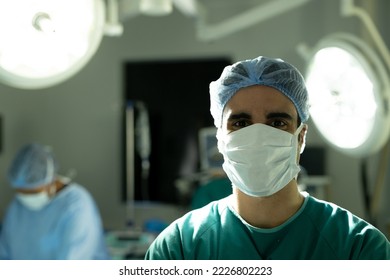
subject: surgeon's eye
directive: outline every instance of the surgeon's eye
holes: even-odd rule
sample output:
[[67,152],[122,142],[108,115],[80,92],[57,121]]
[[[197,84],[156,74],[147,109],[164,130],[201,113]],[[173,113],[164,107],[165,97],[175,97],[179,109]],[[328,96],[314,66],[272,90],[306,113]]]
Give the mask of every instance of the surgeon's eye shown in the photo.
[[288,127],[288,123],[286,121],[282,120],[275,120],[277,119],[273,120],[267,123],[267,124],[271,126],[282,130],[286,130]]
[[232,127],[237,130],[238,129],[246,127],[252,124],[252,123],[247,120],[239,120],[237,121],[233,123],[232,122]]

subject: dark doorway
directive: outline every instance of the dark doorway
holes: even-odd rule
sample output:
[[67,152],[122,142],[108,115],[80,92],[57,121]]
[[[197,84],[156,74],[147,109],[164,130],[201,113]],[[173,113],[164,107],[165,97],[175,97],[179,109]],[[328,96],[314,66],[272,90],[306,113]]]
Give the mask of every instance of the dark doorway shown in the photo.
[[[213,126],[213,121],[209,111],[210,104],[209,95],[209,83],[219,77],[224,67],[232,62],[228,59],[199,59],[164,61],[148,61],[128,62],[124,64],[125,103],[134,110],[134,123],[141,112],[133,105],[141,102],[147,111],[149,124],[151,151],[149,158],[150,167],[146,181],[142,176],[142,164],[139,154],[138,141],[128,134],[124,139],[125,144],[130,140],[134,142],[134,157],[131,161],[124,159],[124,198],[129,197],[125,192],[133,191],[135,200],[146,200],[176,204],[179,200],[174,181],[189,172],[197,172],[199,167],[199,158],[197,150],[198,132],[201,127]],[[126,180],[130,175],[135,187],[126,186]]]

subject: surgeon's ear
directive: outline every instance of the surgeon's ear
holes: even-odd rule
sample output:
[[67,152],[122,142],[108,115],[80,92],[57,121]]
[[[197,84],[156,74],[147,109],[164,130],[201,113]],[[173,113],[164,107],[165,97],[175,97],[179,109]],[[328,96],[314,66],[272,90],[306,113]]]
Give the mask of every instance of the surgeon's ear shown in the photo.
[[302,154],[305,148],[306,142],[306,135],[308,128],[307,124],[303,124],[303,127],[298,136],[298,149],[299,147],[300,154]]

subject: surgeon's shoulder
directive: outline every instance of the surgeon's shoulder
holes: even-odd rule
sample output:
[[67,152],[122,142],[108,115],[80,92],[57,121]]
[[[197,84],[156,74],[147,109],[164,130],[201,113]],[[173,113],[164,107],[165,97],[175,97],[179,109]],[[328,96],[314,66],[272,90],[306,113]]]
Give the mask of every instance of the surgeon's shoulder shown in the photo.
[[306,207],[308,211],[306,211],[306,215],[312,216],[310,217],[317,222],[315,223],[324,227],[331,225],[336,225],[339,230],[341,225],[345,228],[346,231],[351,232],[352,229],[368,226],[372,226],[368,222],[358,216],[354,214],[350,211],[338,205],[331,202],[326,201],[310,196]]
[[75,183],[73,182],[66,186],[63,190],[59,192],[59,196],[64,195],[62,196],[67,196],[68,198],[77,199],[77,198],[84,199],[90,199],[92,198],[91,195],[87,189],[83,186],[77,183]]
[[77,183],[71,183],[64,188],[64,189],[59,192],[56,198],[57,204],[62,204],[63,206],[68,208],[68,210],[75,209],[82,207],[84,209],[92,208],[96,208],[95,202],[92,196],[86,188],[81,185]]
[[189,255],[197,241],[211,232],[219,230],[221,226],[221,217],[226,213],[228,206],[228,198],[223,198],[223,199],[212,202],[201,208],[193,210],[187,213],[173,222],[159,234],[147,252],[145,259],[183,259],[192,258]]
[[350,259],[390,259],[390,244],[386,236],[376,227],[367,221],[348,210],[336,204],[310,197],[308,202],[306,215],[311,216],[311,219],[317,228],[321,236],[333,247],[335,251],[340,251],[338,255]]

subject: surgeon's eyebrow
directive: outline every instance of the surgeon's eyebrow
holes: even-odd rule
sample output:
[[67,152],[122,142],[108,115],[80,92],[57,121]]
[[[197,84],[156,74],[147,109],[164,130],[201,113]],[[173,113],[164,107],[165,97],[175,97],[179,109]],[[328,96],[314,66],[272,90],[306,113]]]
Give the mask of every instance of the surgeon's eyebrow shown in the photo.
[[289,120],[293,120],[293,118],[290,114],[283,112],[271,112],[266,115],[267,119],[270,119],[281,118]]
[[228,121],[228,122],[236,120],[245,119],[250,119],[253,117],[250,114],[243,112],[242,113],[232,114],[229,116]]

